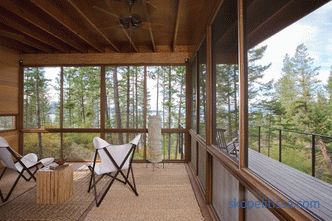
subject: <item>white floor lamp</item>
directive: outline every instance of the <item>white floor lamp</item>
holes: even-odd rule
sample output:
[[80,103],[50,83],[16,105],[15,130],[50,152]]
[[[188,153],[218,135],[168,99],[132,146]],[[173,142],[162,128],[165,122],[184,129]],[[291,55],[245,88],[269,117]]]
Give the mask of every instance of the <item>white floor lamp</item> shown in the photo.
[[[148,121],[148,156],[147,160],[151,162],[154,170],[154,167],[156,167],[156,164],[161,163],[163,160],[162,145],[161,124],[161,118],[158,114],[154,116],[149,116]],[[163,162],[163,166],[164,168],[164,164]]]

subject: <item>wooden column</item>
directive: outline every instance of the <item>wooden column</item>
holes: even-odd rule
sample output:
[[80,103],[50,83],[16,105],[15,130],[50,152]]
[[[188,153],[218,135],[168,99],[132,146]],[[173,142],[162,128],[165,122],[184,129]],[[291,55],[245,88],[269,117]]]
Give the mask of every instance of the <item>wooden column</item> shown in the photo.
[[[207,113],[206,122],[206,145],[210,147],[213,142],[213,131],[214,123],[213,114],[214,110],[213,106],[214,106],[213,100],[214,88],[213,74],[212,59],[212,39],[211,26],[208,26],[206,32],[206,45],[207,65],[206,70],[207,68],[206,91],[207,96],[206,109]],[[206,151],[206,195],[205,199],[207,204],[210,204],[212,200],[212,157],[209,152]]]
[[106,78],[105,65],[101,65],[100,76],[100,125],[101,131],[100,135],[102,139],[105,139],[106,137],[105,131],[105,127],[106,121],[105,123],[106,107],[107,109],[106,102],[107,97],[106,92]]
[[[144,102],[143,116],[144,119],[143,124],[143,128],[147,128],[147,67],[145,64],[144,69],[144,87],[143,104]],[[146,151],[147,145],[147,141],[146,143],[147,135],[145,132],[143,136],[144,138],[144,160],[146,160],[147,150]]]
[[248,168],[248,78],[247,55],[247,46],[245,16],[246,18],[246,9],[245,0],[238,0],[238,39],[239,49],[238,53],[239,59],[239,68],[240,90],[240,97],[239,114],[240,112],[239,120],[240,126],[239,124],[240,132],[239,136],[240,140],[240,159],[239,168]]
[[188,60],[186,62],[186,76],[185,80],[186,90],[186,121],[185,144],[185,160],[187,163],[191,161],[191,138],[189,132],[190,128],[191,130],[192,108],[192,72],[190,64]]
[[23,149],[24,135],[22,131],[23,127],[24,115],[24,109],[23,105],[24,99],[24,71],[23,62],[21,59],[19,62],[18,87],[19,85],[18,92],[18,103],[19,101],[18,108],[18,114],[16,120],[16,129],[18,132],[18,139],[19,137],[18,146],[18,152],[21,154],[23,154]]
[[[60,79],[60,129],[62,132],[63,127],[64,115],[64,75],[63,66],[61,66]],[[60,159],[63,160],[64,160],[63,149],[64,140],[63,139],[63,132],[60,133]]]
[[[248,62],[247,53],[247,49],[246,26],[246,11],[247,9],[246,4],[246,0],[238,0],[238,42],[239,48],[238,52],[239,60],[239,69],[240,91],[240,97],[239,114],[240,112],[239,121],[239,128],[240,132],[239,136],[240,140],[240,149],[239,153],[240,157],[239,166],[240,170],[248,167],[248,71],[247,60]],[[245,200],[245,187],[239,181],[239,201]],[[246,209],[239,207],[239,221],[244,221]]]
[[[199,107],[200,109],[200,102],[199,95],[200,97],[199,80],[199,60],[198,51],[196,54],[196,79],[195,77],[196,83],[196,130],[196,134],[199,134],[199,124],[200,118],[199,116],[200,112]],[[196,174],[194,175],[198,176],[199,160],[199,145],[197,141],[195,141],[196,143],[196,172],[195,170]]]
[[[240,181],[239,183],[239,194],[238,198],[239,200],[237,201],[241,202],[245,200],[245,186],[242,185]],[[239,217],[238,215],[239,221],[244,221],[246,220],[245,215],[245,208],[241,208],[241,205],[238,210],[239,210]]]

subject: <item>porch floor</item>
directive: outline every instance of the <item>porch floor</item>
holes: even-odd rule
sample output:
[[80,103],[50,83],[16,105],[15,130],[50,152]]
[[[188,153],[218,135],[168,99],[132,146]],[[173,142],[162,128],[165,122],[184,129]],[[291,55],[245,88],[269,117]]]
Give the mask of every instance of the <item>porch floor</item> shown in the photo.
[[308,203],[306,202],[319,201],[319,205],[318,208],[307,208],[307,211],[321,220],[332,220],[332,185],[331,185],[282,163],[266,156],[254,150],[249,149],[249,168],[264,180],[273,186],[277,189],[282,191],[285,195],[297,202],[301,202],[305,207]]
[[[21,181],[10,200],[7,203],[0,205],[0,220],[87,220],[127,220],[204,220],[197,202],[184,164],[182,163],[172,163],[170,164],[165,164],[165,168],[157,168],[153,171],[150,164],[146,169],[146,164],[134,164],[134,170],[139,197],[135,196],[128,187],[118,182],[114,184],[98,209],[95,205],[93,193],[88,194],[87,190],[89,179],[89,172],[81,167],[74,174],[74,194],[68,201],[60,205],[40,205],[36,204],[36,188],[33,182],[28,183],[28,189],[25,181]],[[11,180],[15,179],[16,174],[12,173],[3,178],[7,181],[0,184],[1,190],[6,192]],[[105,186],[107,178],[104,178],[105,182],[100,185]]]

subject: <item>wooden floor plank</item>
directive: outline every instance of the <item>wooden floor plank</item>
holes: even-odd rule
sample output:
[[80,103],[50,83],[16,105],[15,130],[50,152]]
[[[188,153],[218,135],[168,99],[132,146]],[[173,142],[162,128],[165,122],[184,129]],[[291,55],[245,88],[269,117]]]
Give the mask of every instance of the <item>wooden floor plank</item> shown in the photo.
[[254,150],[249,149],[249,168],[259,176],[277,189],[281,191],[295,201],[312,200],[320,202],[320,208],[308,208],[307,210],[312,213],[324,220],[332,220],[332,185],[324,182],[316,178],[302,172],[280,162],[272,159]]

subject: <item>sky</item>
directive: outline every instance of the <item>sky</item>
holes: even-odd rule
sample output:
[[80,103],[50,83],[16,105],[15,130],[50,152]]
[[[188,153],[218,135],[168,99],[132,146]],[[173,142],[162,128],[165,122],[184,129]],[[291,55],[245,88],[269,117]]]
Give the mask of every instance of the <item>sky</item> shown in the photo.
[[321,67],[320,69],[318,78],[324,83],[326,83],[329,76],[330,68],[332,64],[332,2],[329,2],[318,9],[279,32],[259,44],[258,46],[267,45],[267,49],[265,55],[261,61],[263,65],[272,62],[271,67],[265,72],[263,81],[266,82],[272,79],[278,80],[281,76],[282,62],[286,53],[293,57],[296,47],[303,42],[308,49],[310,57],[314,58],[314,64]]

